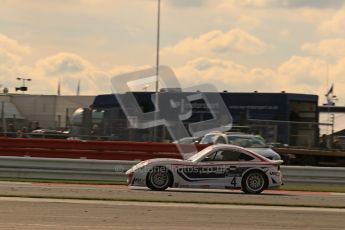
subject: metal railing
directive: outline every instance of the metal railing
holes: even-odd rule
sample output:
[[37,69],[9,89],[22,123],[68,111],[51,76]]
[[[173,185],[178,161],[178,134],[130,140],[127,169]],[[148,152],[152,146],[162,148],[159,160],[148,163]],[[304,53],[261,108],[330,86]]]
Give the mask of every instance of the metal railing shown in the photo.
[[25,157],[0,157],[0,178],[14,178],[37,179],[75,180],[84,180],[107,181],[123,182],[126,181],[125,171],[126,171],[139,161],[135,161],[92,160],[88,159],[68,159]]
[[[121,182],[126,182],[126,177],[125,172],[139,161],[100,160],[82,159],[65,159],[47,158],[25,157],[0,157],[0,178],[16,178],[39,179],[74,180],[87,180],[98,181]],[[282,171],[285,183],[301,183],[306,184],[313,183],[328,184],[345,185],[345,168],[327,167],[285,166],[282,166]]]
[[284,177],[284,181],[288,183],[290,182],[297,183],[313,183],[334,184],[342,184],[345,186],[345,167],[320,167],[298,166],[282,166],[282,172]]

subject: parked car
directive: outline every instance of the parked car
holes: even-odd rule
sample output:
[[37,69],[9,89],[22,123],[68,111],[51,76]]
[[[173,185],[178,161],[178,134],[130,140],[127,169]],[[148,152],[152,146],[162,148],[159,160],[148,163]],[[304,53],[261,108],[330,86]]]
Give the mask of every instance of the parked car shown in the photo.
[[62,139],[67,139],[68,137],[68,132],[66,131],[55,130],[45,129],[35,129],[37,130],[33,130],[30,134],[29,132],[30,137],[35,138],[45,138]]
[[202,150],[188,159],[187,160],[163,158],[146,160],[141,162],[134,166],[126,172],[128,179],[127,181],[129,186],[134,186],[147,187],[153,190],[164,190],[169,187],[178,188],[234,189],[239,188],[246,193],[256,194],[261,193],[264,189],[278,187],[282,184],[282,176],[280,169],[281,160],[270,160],[256,153],[238,146],[232,145],[212,145]]
[[184,137],[186,138],[182,138],[173,142],[175,144],[194,144],[199,143],[199,142],[201,139],[202,138],[194,137]]
[[243,147],[250,150],[255,152],[269,159],[274,160],[281,160],[281,159],[280,155],[273,150],[267,145],[262,137],[251,134],[237,133],[239,132],[233,133],[230,132],[226,133],[216,132],[212,132],[208,134],[207,134],[201,139],[200,144],[231,144]]

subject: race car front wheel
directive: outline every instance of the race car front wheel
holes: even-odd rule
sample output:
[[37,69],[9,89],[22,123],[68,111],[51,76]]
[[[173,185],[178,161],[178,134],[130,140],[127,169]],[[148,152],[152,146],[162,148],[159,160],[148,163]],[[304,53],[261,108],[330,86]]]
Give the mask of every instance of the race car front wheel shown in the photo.
[[258,194],[262,192],[267,186],[267,180],[266,176],[263,172],[255,170],[256,171],[251,171],[246,174],[245,175],[242,182],[242,190],[246,193],[254,194]]
[[171,183],[172,179],[172,175],[171,174],[167,168],[163,166],[157,166],[150,170],[150,171],[147,177],[147,185],[151,190],[155,190],[160,191],[167,189]]

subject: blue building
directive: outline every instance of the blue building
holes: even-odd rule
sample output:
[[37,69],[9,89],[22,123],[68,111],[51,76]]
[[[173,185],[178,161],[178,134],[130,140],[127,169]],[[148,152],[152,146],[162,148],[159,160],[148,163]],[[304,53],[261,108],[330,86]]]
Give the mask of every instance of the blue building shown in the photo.
[[[319,141],[319,132],[318,121],[319,123],[318,99],[317,95],[286,93],[234,93],[222,92],[220,94],[233,118],[233,131],[240,129],[249,132],[261,135],[269,142],[276,142],[296,146],[306,146],[310,147],[317,146]],[[78,124],[84,126],[84,134],[92,132],[92,128],[96,123],[99,135],[109,137],[114,140],[152,141],[152,129],[134,129],[130,127],[129,123],[118,102],[114,94],[96,96],[93,103],[88,110],[84,110],[84,121]],[[188,119],[184,121],[184,125],[195,122],[210,119],[212,116],[204,100],[192,101],[192,116]],[[149,112],[155,110],[151,98],[152,92],[133,92],[135,97],[143,112]],[[169,134],[164,127],[158,127],[160,140],[170,140]],[[172,92],[172,93],[189,95],[194,93],[188,92]],[[213,105],[213,109],[217,109],[217,105]]]

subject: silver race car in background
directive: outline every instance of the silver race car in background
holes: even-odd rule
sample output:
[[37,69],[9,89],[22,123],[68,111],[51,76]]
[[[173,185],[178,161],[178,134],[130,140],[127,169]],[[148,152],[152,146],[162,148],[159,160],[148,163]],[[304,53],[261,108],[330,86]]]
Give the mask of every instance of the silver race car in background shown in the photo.
[[178,188],[234,189],[239,188],[246,193],[257,194],[268,188],[279,187],[282,183],[282,175],[280,171],[280,164],[284,161],[278,160],[270,160],[256,153],[238,146],[230,145],[213,145],[204,149],[186,160],[163,158],[146,160],[141,162],[134,166],[126,172],[128,179],[127,181],[129,186],[134,186],[147,187],[153,190],[164,190],[169,187]]
[[230,144],[240,146],[259,154],[269,159],[274,160],[281,160],[280,155],[273,150],[266,144],[264,139],[258,136],[251,134],[240,133],[228,132],[223,133],[219,132],[212,132],[207,134],[201,139],[200,144]]

